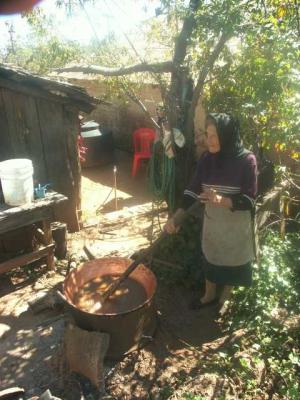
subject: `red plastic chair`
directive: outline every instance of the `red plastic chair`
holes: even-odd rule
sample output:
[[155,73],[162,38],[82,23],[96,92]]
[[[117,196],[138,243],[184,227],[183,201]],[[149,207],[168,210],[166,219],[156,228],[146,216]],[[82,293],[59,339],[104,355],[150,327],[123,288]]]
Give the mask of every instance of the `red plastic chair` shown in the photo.
[[138,169],[140,165],[140,161],[143,159],[147,159],[151,158],[152,152],[152,145],[154,141],[156,136],[156,132],[152,129],[148,128],[140,128],[133,132],[134,151],[134,155],[132,167],[132,177],[135,177]]

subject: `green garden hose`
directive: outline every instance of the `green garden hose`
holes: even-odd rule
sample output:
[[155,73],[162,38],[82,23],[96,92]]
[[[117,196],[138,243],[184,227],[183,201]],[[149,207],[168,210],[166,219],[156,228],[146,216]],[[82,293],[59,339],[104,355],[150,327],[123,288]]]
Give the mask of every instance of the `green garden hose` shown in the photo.
[[165,153],[164,147],[161,142],[156,142],[153,146],[153,152],[152,156],[150,160],[149,173],[149,184],[150,190],[157,200],[166,200],[170,211],[174,211],[175,203],[175,157],[169,158]]

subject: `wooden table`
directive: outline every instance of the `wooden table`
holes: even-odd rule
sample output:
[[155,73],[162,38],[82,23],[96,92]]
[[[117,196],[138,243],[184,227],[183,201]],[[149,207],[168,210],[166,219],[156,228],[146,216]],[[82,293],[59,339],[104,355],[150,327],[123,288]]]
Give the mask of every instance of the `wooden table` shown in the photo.
[[0,204],[0,235],[19,228],[40,222],[42,223],[42,230],[38,231],[39,236],[42,246],[37,250],[0,263],[0,274],[7,272],[18,266],[22,266],[39,259],[43,257],[47,257],[47,265],[49,269],[55,269],[54,262],[54,246],[50,223],[52,215],[52,208],[57,205],[67,200],[65,196],[56,192],[48,192],[45,198],[36,200],[27,205],[16,207],[11,207],[4,204]]

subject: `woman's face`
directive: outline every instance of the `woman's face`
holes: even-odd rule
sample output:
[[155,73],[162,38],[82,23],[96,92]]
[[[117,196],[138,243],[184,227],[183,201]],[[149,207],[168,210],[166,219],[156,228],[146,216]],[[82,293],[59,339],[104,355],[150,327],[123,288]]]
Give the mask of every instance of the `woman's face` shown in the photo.
[[206,141],[209,153],[218,153],[220,150],[220,143],[219,138],[217,132],[216,126],[212,124],[210,124],[207,126],[206,133]]

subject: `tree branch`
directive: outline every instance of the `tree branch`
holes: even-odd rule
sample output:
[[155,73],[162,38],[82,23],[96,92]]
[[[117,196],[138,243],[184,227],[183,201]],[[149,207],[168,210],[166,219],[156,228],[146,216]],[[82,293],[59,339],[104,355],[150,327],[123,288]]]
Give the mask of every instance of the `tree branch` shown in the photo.
[[144,114],[148,116],[148,117],[152,122],[156,129],[157,129],[161,128],[159,126],[148,110],[144,104],[141,100],[131,88],[126,87],[125,83],[121,81],[121,85],[124,91],[129,98],[140,107]]
[[176,40],[174,52],[173,63],[177,66],[181,65],[185,58],[188,44],[189,44],[191,36],[196,24],[195,14],[200,5],[200,0],[190,0],[188,15],[184,20],[183,24],[182,29]]
[[184,20],[181,31],[176,39],[174,51],[173,62],[174,67],[172,72],[171,83],[169,93],[170,104],[169,116],[168,116],[171,126],[176,126],[178,122],[178,109],[180,109],[180,105],[181,81],[183,71],[181,67],[183,65],[186,55],[188,46],[192,37],[192,33],[196,25],[195,15],[198,9],[202,3],[200,0],[190,0],[189,5],[188,14]]
[[128,75],[134,73],[146,72],[163,73],[168,73],[173,71],[173,61],[164,61],[166,62],[154,63],[150,64],[146,63],[142,63],[130,66],[116,68],[112,68],[94,65],[84,66],[79,65],[61,68],[54,69],[55,72],[79,72],[87,74],[94,74],[106,76],[115,76]]
[[190,136],[193,131],[193,123],[195,111],[199,98],[202,95],[205,81],[209,72],[211,71],[214,64],[224,47],[225,43],[229,40],[230,36],[226,33],[223,32],[218,42],[213,50],[209,56],[206,63],[205,63],[200,71],[195,89],[193,95],[189,112],[186,125],[186,137]]

